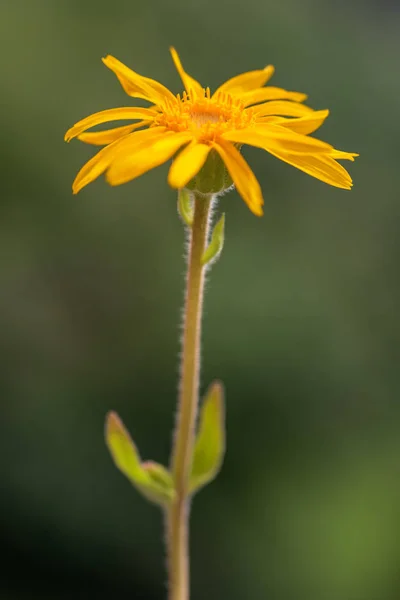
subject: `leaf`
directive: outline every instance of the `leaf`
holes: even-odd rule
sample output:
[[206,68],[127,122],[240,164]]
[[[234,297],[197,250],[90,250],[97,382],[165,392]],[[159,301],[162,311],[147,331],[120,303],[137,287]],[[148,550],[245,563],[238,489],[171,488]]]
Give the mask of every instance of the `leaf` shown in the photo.
[[216,261],[220,254],[223,248],[224,242],[225,214],[223,214],[215,226],[212,233],[211,240],[203,255],[201,259],[202,264],[205,265]]
[[[172,477],[169,471],[162,465],[153,461],[147,461],[142,463],[142,467],[150,477],[153,486],[159,490],[159,493],[165,497],[165,502],[162,504],[169,503],[173,499],[175,495]],[[141,493],[145,493],[143,489]]]
[[200,414],[199,426],[196,439],[189,486],[190,492],[194,493],[214,479],[218,473],[221,467],[225,450],[225,422],[224,395],[223,384],[220,382],[214,382],[210,387],[203,402]]
[[190,228],[191,228],[193,224],[194,212],[193,201],[192,197],[190,193],[187,189],[182,189],[178,191],[178,212],[182,219],[185,224]]
[[106,427],[105,432],[106,442],[115,464],[120,471],[124,474],[143,496],[155,503],[164,506],[172,501],[175,494],[172,479],[170,473],[161,465],[152,461],[142,462],[138,451],[129,434],[118,415],[114,412],[109,412],[106,418]]

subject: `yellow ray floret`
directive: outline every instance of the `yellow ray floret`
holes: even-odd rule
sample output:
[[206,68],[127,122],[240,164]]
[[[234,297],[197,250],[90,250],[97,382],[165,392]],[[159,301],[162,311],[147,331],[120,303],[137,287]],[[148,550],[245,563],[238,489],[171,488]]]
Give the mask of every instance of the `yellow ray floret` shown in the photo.
[[[351,176],[337,160],[353,160],[358,154],[341,151],[309,135],[321,126],[329,114],[328,110],[316,111],[304,104],[306,94],[265,85],[273,75],[275,69],[270,65],[264,68],[235,76],[220,86],[213,94],[185,71],[175,49],[171,48],[172,57],[185,89],[183,93],[175,95],[158,81],[137,74],[111,55],[103,59],[104,64],[116,75],[125,92],[131,97],[149,101],[150,107],[127,107],[104,110],[81,120],[68,130],[65,136],[66,141],[77,138],[86,143],[104,147],[81,168],[73,184],[73,193],[77,192],[105,172],[108,183],[118,185],[129,181],[173,158],[167,181],[173,188],[182,189],[197,175],[211,154],[222,160],[240,195],[254,214],[262,215],[263,196],[258,181],[239,149],[245,143],[265,150],[277,158],[330,185],[349,190],[352,184]],[[116,121],[131,121],[102,131],[87,131],[95,126]]]

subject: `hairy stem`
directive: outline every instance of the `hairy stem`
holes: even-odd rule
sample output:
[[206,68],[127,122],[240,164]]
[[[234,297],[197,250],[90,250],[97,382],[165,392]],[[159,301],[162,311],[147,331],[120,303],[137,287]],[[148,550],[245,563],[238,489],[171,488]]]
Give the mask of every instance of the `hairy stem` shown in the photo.
[[207,243],[210,213],[212,201],[212,197],[195,196],[194,217],[190,235],[190,242],[187,273],[183,339],[177,419],[173,445],[171,465],[177,497],[167,512],[167,540],[169,583],[169,600],[189,600],[189,514],[190,510],[188,494],[189,477],[193,453],[199,396],[200,346],[205,267],[200,262]]

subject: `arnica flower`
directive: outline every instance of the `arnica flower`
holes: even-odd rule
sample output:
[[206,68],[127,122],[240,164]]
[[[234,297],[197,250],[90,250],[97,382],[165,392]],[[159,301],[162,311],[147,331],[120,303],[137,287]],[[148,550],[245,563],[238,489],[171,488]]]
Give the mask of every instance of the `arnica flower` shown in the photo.
[[[86,143],[104,147],[82,167],[73,184],[73,192],[77,193],[104,172],[110,185],[118,185],[132,180],[173,157],[168,176],[168,183],[174,188],[181,189],[188,185],[212,156],[222,160],[240,195],[254,214],[262,215],[263,198],[259,183],[239,149],[245,144],[261,148],[281,160],[330,185],[345,189],[351,189],[353,179],[337,160],[345,159],[353,161],[357,154],[338,151],[331,145],[309,136],[320,127],[329,114],[328,110],[316,111],[304,104],[305,94],[265,85],[273,75],[275,69],[271,65],[233,77],[220,86],[213,94],[185,72],[175,48],[171,48],[172,57],[185,89],[184,93],[175,95],[159,82],[139,75],[110,55],[103,59],[104,64],[114,72],[126,93],[130,96],[151,102],[149,107],[128,107],[109,109],[94,114],[76,123],[65,135],[66,142],[75,137]],[[113,121],[133,121],[133,123],[102,131],[86,132],[92,127]]]

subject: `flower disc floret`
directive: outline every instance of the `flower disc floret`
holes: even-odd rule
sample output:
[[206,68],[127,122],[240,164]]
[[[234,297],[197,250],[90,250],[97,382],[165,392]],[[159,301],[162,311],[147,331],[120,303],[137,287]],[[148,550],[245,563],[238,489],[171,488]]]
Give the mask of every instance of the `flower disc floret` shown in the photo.
[[202,96],[184,92],[182,96],[178,93],[176,102],[166,102],[164,107],[160,107],[160,114],[154,119],[154,124],[164,126],[168,131],[180,132],[189,131],[200,143],[208,143],[215,142],[224,132],[251,127],[254,121],[254,111],[250,109],[246,110],[243,101],[226,93],[219,93],[211,97],[210,88],[205,88]]

